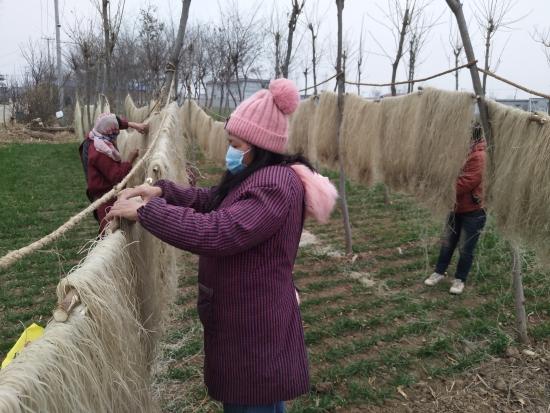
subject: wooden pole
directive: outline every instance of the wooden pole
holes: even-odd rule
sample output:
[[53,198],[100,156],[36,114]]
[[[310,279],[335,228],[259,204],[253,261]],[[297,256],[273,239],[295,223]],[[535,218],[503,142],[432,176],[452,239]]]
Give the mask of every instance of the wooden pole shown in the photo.
[[514,296],[516,315],[516,325],[519,338],[522,344],[529,344],[529,338],[527,332],[527,318],[525,308],[525,302],[524,291],[522,282],[521,259],[521,252],[519,248],[516,244],[512,243],[512,253],[513,259],[512,272]]
[[[513,246],[512,250],[513,266],[512,270],[514,295],[516,306],[516,320],[521,341],[524,343],[528,342],[525,311],[524,304],[525,299],[522,282],[521,267],[521,255],[517,246]],[[489,115],[484,93],[479,75],[479,71],[476,65],[471,65],[470,70],[475,93],[478,97],[478,104],[481,121],[489,151],[492,152],[493,142],[489,120]],[[459,0],[445,0],[456,18],[467,59],[470,63],[476,61],[461,3]]]
[[[492,143],[492,137],[487,106],[484,93],[481,82],[478,69],[476,65],[472,65],[469,67],[475,94],[480,97],[478,99],[478,104],[481,121],[488,147],[491,148]],[[460,1],[456,0],[446,0],[446,1],[456,18],[458,26],[461,36],[464,49],[468,62],[475,62],[476,60],[463,10]]]
[[169,59],[166,66],[166,76],[159,99],[162,103],[171,93],[172,82],[175,76],[175,72],[179,62],[180,53],[183,46],[184,38],[191,0],[182,0],[182,9],[178,31],[176,40]]
[[338,118],[337,143],[339,166],[339,188],[345,234],[346,251],[347,255],[352,253],[352,236],[346,194],[346,179],[344,170],[343,149],[341,143],[341,138],[340,133],[344,107],[345,79],[345,74],[342,68],[343,53],[342,50],[342,17],[344,5],[344,0],[336,0],[338,25],[337,67],[336,68],[337,73],[338,97]]

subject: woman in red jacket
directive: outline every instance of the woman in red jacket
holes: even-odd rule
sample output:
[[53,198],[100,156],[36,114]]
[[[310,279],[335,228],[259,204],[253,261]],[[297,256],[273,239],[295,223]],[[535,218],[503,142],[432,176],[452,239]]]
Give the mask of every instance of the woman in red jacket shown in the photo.
[[485,168],[486,150],[486,143],[484,139],[481,126],[477,122],[472,129],[472,141],[470,151],[461,173],[456,182],[456,202],[454,211],[449,214],[446,230],[442,240],[441,249],[434,273],[424,281],[427,286],[434,286],[443,279],[456,247],[459,247],[460,257],[458,262],[454,280],[450,290],[450,294],[461,294],[473,262],[475,248],[481,232],[486,222],[486,215],[483,200],[483,177]]
[[[128,161],[122,161],[116,142],[120,129],[132,128],[143,134],[148,130],[148,124],[129,122],[124,118],[108,113],[99,115],[92,129],[80,147],[80,153],[87,182],[87,195],[91,202],[95,201],[108,192],[128,174],[139,154],[138,148],[131,152]],[[100,224],[99,232],[102,233],[107,223],[104,218],[115,200],[111,200],[103,204],[94,211],[94,216]]]

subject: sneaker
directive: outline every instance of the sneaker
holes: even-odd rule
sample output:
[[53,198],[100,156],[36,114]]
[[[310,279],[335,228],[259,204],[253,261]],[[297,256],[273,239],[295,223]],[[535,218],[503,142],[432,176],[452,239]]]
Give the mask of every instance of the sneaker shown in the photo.
[[425,278],[424,284],[429,286],[433,286],[435,285],[445,278],[445,276],[436,272],[433,272],[426,280]]
[[459,279],[455,279],[449,291],[452,294],[460,294],[463,292],[464,288],[464,283],[463,281]]

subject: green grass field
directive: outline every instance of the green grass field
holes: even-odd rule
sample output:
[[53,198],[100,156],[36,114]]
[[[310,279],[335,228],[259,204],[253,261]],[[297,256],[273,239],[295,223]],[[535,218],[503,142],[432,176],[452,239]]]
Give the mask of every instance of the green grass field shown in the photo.
[[[288,405],[291,412],[362,411],[399,396],[398,389],[408,390],[414,383],[460,374],[501,353],[515,340],[513,304],[510,288],[510,253],[506,242],[497,235],[490,223],[481,240],[476,261],[465,293],[459,297],[448,295],[448,282],[429,289],[421,283],[431,270],[437,254],[437,239],[442,224],[407,196],[392,194],[393,205],[384,205],[381,187],[369,189],[349,183],[348,192],[356,258],[352,260],[340,255],[343,239],[340,214],[336,212],[328,225],[306,224],[307,229],[318,238],[319,244],[301,248],[295,269],[296,283],[301,290],[302,311],[311,367],[313,390]],[[84,180],[75,144],[30,144],[0,146],[0,254],[22,246],[48,233],[88,204],[84,194]],[[34,321],[45,325],[55,302],[55,286],[60,278],[85,255],[79,250],[96,234],[96,224],[91,216],[84,223],[47,249],[34,254],[0,274],[0,360],[25,326]],[[202,330],[195,310],[196,290],[196,257],[186,253],[171,319],[161,347],[162,357],[156,383],[164,410],[172,412],[213,412],[220,407],[208,399],[202,381]],[[547,342],[550,332],[550,280],[548,273],[539,269],[532,256],[527,254],[523,263],[530,335],[536,343]],[[206,177],[200,184],[214,183],[221,170],[203,159],[198,166]],[[359,273],[373,282],[366,287],[356,280]]]
[[[89,204],[85,194],[85,182],[76,144],[9,144],[0,147],[0,255],[21,247],[49,233]],[[0,360],[4,356],[26,326],[34,321],[44,326],[51,316],[55,301],[55,288],[60,278],[85,256],[85,252],[78,253],[88,240],[93,239],[98,229],[92,215],[78,227],[56,242],[22,260],[6,270],[0,271]]]

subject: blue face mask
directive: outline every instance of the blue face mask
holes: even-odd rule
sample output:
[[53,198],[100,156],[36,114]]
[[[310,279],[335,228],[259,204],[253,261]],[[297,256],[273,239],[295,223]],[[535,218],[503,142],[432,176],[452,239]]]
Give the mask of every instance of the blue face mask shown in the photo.
[[249,151],[244,152],[237,149],[230,145],[227,151],[226,156],[226,167],[232,174],[236,174],[240,172],[246,168],[246,166],[243,162],[244,155]]

